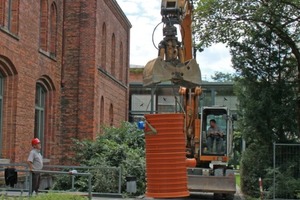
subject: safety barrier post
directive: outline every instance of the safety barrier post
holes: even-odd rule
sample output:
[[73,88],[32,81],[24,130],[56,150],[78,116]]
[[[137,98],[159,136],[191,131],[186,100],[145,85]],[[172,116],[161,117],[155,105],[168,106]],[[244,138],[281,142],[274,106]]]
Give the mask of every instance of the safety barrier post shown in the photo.
[[120,166],[119,169],[119,176],[118,189],[118,193],[121,194],[121,189],[122,175],[122,170]]
[[88,191],[89,199],[92,199],[92,174],[89,174],[88,179],[88,187],[89,187]]
[[263,185],[261,177],[259,177],[259,182],[260,194],[261,200],[263,200],[264,196],[263,193]]
[[276,175],[275,171],[276,167],[276,142],[274,142],[273,145],[273,199],[275,200],[276,185],[275,184]]
[[29,184],[28,189],[29,187],[28,192],[28,196],[31,196],[32,194],[32,173],[30,170],[29,175]]
[[[75,176],[71,176],[72,181],[71,182],[72,185],[71,188],[72,191],[75,191]],[[72,168],[72,172],[74,169],[75,168]]]

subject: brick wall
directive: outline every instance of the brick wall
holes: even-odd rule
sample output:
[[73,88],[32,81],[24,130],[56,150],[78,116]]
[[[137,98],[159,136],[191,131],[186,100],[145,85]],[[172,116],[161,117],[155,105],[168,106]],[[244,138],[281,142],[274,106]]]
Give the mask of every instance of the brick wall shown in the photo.
[[130,68],[129,75],[129,82],[131,83],[135,83],[133,82],[139,83],[143,82],[143,68]]
[[18,16],[18,24],[14,23],[14,28],[10,30],[6,26],[0,28],[0,68],[1,72],[4,77],[3,121],[2,128],[2,157],[11,159],[12,162],[19,162],[26,161],[29,152],[31,148],[31,140],[34,136],[35,97],[36,84],[40,83],[45,85],[47,92],[47,97],[49,104],[45,111],[47,115],[45,123],[45,156],[53,161],[57,160],[59,152],[52,146],[57,146],[59,134],[60,112],[60,96],[62,40],[62,0],[49,1],[49,4],[56,3],[58,10],[57,23],[58,27],[57,32],[57,53],[56,57],[51,57],[47,51],[40,51],[39,38],[40,1],[19,1]]
[[[100,125],[110,125],[113,117],[113,125],[117,126],[123,121],[127,119],[128,105],[128,91],[127,82],[129,59],[129,37],[130,25],[115,2],[107,0],[103,1],[95,1],[74,0],[66,1],[65,10],[65,15],[64,34],[65,32],[64,47],[63,82],[62,95],[62,129],[64,149],[72,154],[68,149],[73,144],[70,138],[87,139],[94,139],[99,131]],[[103,44],[103,26],[104,22],[106,29],[106,42]],[[114,35],[114,40],[116,45],[114,54],[111,52],[112,48],[112,35]],[[103,60],[102,49],[106,49],[105,62]],[[115,63],[115,73],[112,73],[111,64]],[[101,114],[101,98],[104,102]],[[120,51],[120,46],[123,46],[123,52]],[[101,47],[106,43],[106,48]],[[101,67],[101,63],[105,63],[105,65]],[[115,55],[113,59],[111,55]],[[119,63],[123,63],[121,67]],[[121,74],[120,70],[123,70]]]
[[[26,160],[31,147],[30,140],[34,137],[35,119],[35,109],[36,85],[40,84],[45,90],[46,94],[44,136],[44,157],[50,159],[52,164],[63,164],[66,157],[70,158],[73,153],[69,148],[74,145],[71,138],[86,139],[94,139],[99,131],[100,125],[112,125],[117,126],[123,121],[127,119],[128,111],[128,77],[129,55],[129,34],[131,26],[125,15],[114,0],[52,0],[30,1],[19,1],[18,19],[11,30],[6,26],[6,14],[0,13],[1,20],[0,35],[0,71],[4,80],[3,108],[2,119],[1,157],[8,158],[13,162],[22,162]],[[106,58],[104,62],[101,55],[103,40],[102,29],[104,22],[106,26]],[[112,45],[112,35],[114,35],[114,45]],[[112,63],[116,69],[112,72]],[[105,68],[100,65],[105,63]],[[110,51],[114,47],[114,52]]]

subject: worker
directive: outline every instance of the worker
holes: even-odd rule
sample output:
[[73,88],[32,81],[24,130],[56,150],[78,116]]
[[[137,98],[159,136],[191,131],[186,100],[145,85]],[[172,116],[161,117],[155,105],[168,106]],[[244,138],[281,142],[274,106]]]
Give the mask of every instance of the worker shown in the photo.
[[213,149],[214,141],[216,144],[216,151],[217,153],[221,153],[223,144],[223,137],[224,135],[220,128],[218,127],[215,119],[211,119],[210,122],[210,126],[207,132],[207,140],[208,152],[213,153]]
[[29,169],[32,173],[32,189],[33,190],[29,191],[32,195],[33,191],[36,193],[37,196],[40,183],[40,173],[35,171],[36,170],[42,170],[43,166],[43,161],[41,153],[40,155],[41,146],[40,141],[38,138],[34,138],[33,140],[32,138],[32,149],[29,154],[27,161],[28,163]]

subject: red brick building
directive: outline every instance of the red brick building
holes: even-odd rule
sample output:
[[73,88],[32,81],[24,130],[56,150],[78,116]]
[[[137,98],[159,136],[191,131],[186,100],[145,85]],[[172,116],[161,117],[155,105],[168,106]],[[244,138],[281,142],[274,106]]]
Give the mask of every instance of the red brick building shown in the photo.
[[85,138],[94,139],[99,130],[100,125],[117,125],[122,121],[127,120],[128,112],[128,83],[130,23],[115,0],[41,0],[37,1],[17,0],[0,0],[0,148],[1,158],[6,158],[14,162],[21,162],[25,160],[30,149],[30,142],[33,137],[39,137],[42,141],[44,158],[50,159],[52,163],[59,163],[72,143],[71,138],[81,139]]

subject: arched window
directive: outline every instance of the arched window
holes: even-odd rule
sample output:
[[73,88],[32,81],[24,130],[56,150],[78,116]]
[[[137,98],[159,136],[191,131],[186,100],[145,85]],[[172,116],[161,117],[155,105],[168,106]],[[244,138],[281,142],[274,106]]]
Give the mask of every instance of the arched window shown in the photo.
[[35,116],[34,133],[34,137],[36,137],[40,139],[41,141],[42,149],[44,149],[44,133],[45,115],[45,105],[46,91],[42,85],[38,83],[36,86],[35,106]]
[[41,7],[40,5],[40,48],[45,51],[47,51],[48,39],[48,4],[47,0],[41,0],[40,3]]
[[103,23],[102,30],[102,37],[101,52],[101,66],[105,71],[106,69],[106,25],[107,24]]
[[0,55],[0,153],[3,158],[9,158],[14,161],[15,155],[15,151],[14,153],[16,136],[15,134],[16,130],[16,117],[17,101],[15,101],[17,98],[17,83],[18,79],[17,75],[17,71],[11,60],[4,56]]
[[109,110],[109,120],[110,126],[113,126],[114,122],[114,115],[113,110],[113,106],[111,103]]
[[16,35],[18,34],[19,20],[19,0],[0,0],[0,25],[6,27],[7,29],[7,30]]
[[116,47],[115,40],[115,34],[112,35],[111,50],[111,73],[114,77],[116,76],[115,63],[115,51]]
[[124,74],[123,69],[124,71],[123,66],[124,65],[123,58],[123,44],[121,41],[120,46],[120,51],[119,49],[120,52],[119,61],[120,59],[119,64],[120,62],[119,70],[120,68],[119,72],[120,70],[119,76],[119,80],[122,81],[123,81],[123,72]]
[[104,119],[104,98],[102,95],[100,105],[100,125],[103,125]]
[[50,56],[51,56],[55,57],[57,52],[56,53],[57,45],[57,11],[56,4],[54,2],[51,4],[50,17],[50,49]]
[[40,138],[42,145],[42,152],[44,157],[51,155],[53,150],[48,144],[52,143],[54,139],[54,135],[55,115],[54,110],[55,112],[55,104],[52,102],[55,102],[55,90],[54,85],[52,81],[48,76],[44,75],[37,81],[36,86],[35,110],[34,136]]

